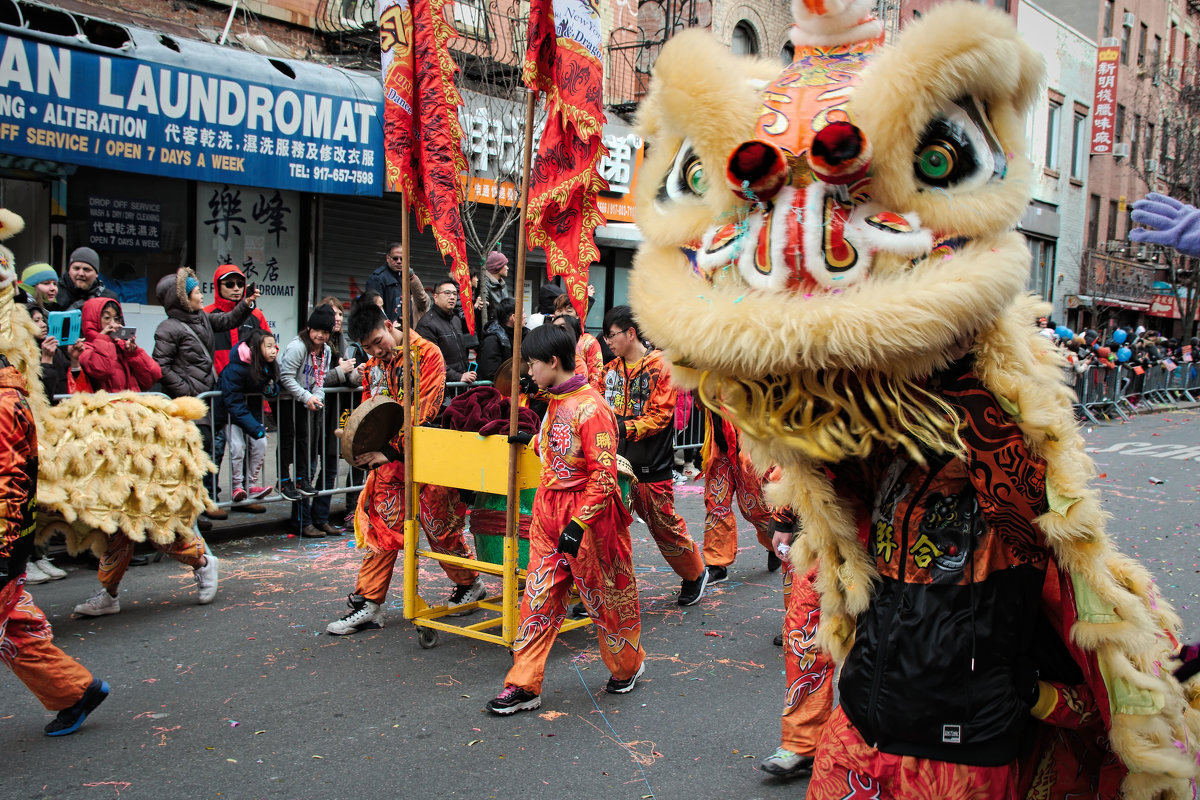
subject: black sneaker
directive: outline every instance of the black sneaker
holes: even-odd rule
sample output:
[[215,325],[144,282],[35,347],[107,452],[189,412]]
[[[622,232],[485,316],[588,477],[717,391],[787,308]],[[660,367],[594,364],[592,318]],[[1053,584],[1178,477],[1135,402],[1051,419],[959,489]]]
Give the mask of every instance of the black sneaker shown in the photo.
[[568,613],[569,617],[576,620],[587,618],[589,615],[586,606],[583,602],[578,602],[571,607]]
[[767,557],[767,570],[772,573],[778,570],[781,566],[782,562],[778,555],[773,550],[768,550]]
[[782,647],[784,643],[784,637],[782,633],[776,634],[773,640],[773,644],[778,647]]
[[516,686],[508,685],[501,694],[487,703],[486,708],[490,713],[498,715],[510,715],[521,711],[538,709],[541,704],[540,696]]
[[693,580],[685,580],[682,582],[677,602],[679,606],[691,606],[698,602],[701,598],[706,588],[709,581],[709,573],[706,567],[697,579]]
[[296,487],[291,480],[285,480],[280,482],[279,492],[283,497],[291,501],[296,502],[302,500],[304,496]]
[[727,567],[723,566],[707,566],[707,584],[713,584],[723,582],[728,580],[728,574]]
[[78,702],[69,708],[59,711],[55,719],[45,726],[44,731],[47,736],[62,736],[71,734],[78,730],[88,715],[105,700],[110,692],[110,687],[105,681],[94,678]]
[[644,660],[638,670],[633,676],[625,680],[619,680],[611,676],[606,685],[606,691],[611,694],[624,694],[632,691],[635,686],[638,679],[644,674],[645,668]]
[[312,497],[317,495],[318,491],[307,478],[300,478],[296,480],[295,485],[301,495],[308,497]]
[[[484,599],[486,595],[486,588],[481,579],[477,576],[472,584],[464,585],[457,585],[447,601],[447,606],[451,608],[474,603]],[[477,606],[448,614],[455,617],[469,615],[479,611]]]

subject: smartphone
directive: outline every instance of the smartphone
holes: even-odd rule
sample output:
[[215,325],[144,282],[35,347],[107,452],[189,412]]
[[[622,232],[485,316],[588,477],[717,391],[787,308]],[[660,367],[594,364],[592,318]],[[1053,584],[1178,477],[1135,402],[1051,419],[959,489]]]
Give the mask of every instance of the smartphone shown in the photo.
[[68,346],[75,343],[80,337],[81,331],[81,309],[77,309],[70,311],[51,311],[47,318],[48,335],[58,340],[60,346]]
[[130,327],[122,327],[114,334],[114,338],[122,340],[126,340],[133,339],[136,334],[136,328]]
[[247,286],[245,292],[245,297],[252,297],[257,288],[257,282],[250,282]]
[[477,373],[478,369],[478,365],[476,361],[471,361],[468,365],[468,372],[473,372]]

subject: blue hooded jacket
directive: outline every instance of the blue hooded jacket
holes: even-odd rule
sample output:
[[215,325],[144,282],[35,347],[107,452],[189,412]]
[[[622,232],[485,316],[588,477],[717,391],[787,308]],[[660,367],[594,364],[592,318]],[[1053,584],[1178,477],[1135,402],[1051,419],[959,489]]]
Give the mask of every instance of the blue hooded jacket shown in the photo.
[[263,438],[264,434],[262,403],[257,400],[248,403],[246,395],[270,399],[278,396],[278,384],[274,381],[268,381],[265,373],[256,379],[251,376],[250,350],[244,342],[229,351],[229,362],[218,378],[218,387],[221,393],[214,407],[216,425],[224,425],[231,421],[239,426],[252,438]]

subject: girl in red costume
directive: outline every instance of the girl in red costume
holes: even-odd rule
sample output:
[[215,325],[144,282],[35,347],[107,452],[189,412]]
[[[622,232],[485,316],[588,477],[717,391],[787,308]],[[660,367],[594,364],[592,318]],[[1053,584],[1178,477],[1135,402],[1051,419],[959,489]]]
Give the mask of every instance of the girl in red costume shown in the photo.
[[523,344],[523,354],[530,363],[530,373],[548,399],[548,408],[535,443],[542,461],[541,481],[532,512],[529,570],[522,602],[513,666],[506,675],[504,691],[486,705],[491,714],[507,715],[540,707],[545,661],[567,611],[566,596],[572,579],[597,629],[601,656],[613,674],[606,686],[608,693],[629,693],[643,672],[645,654],[640,644],[640,609],[631,558],[630,515],[621,500],[616,467],[617,427],[614,413],[584,377],[575,374],[575,342],[568,332],[554,325],[535,328]]

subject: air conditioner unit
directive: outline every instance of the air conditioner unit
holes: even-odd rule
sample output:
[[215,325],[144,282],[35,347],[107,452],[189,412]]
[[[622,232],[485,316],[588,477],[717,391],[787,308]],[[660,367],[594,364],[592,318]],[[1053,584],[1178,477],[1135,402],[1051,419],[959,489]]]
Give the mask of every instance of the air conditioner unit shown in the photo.
[[1158,173],[1158,161],[1155,159],[1148,159],[1145,163],[1145,167],[1147,172],[1152,173]]
[[1123,27],[1131,28],[1134,27],[1136,19],[1134,13],[1130,12],[1125,12],[1123,16]]
[[1130,143],[1126,142],[1120,142],[1113,145],[1113,153],[1114,158],[1128,158],[1130,154]]

